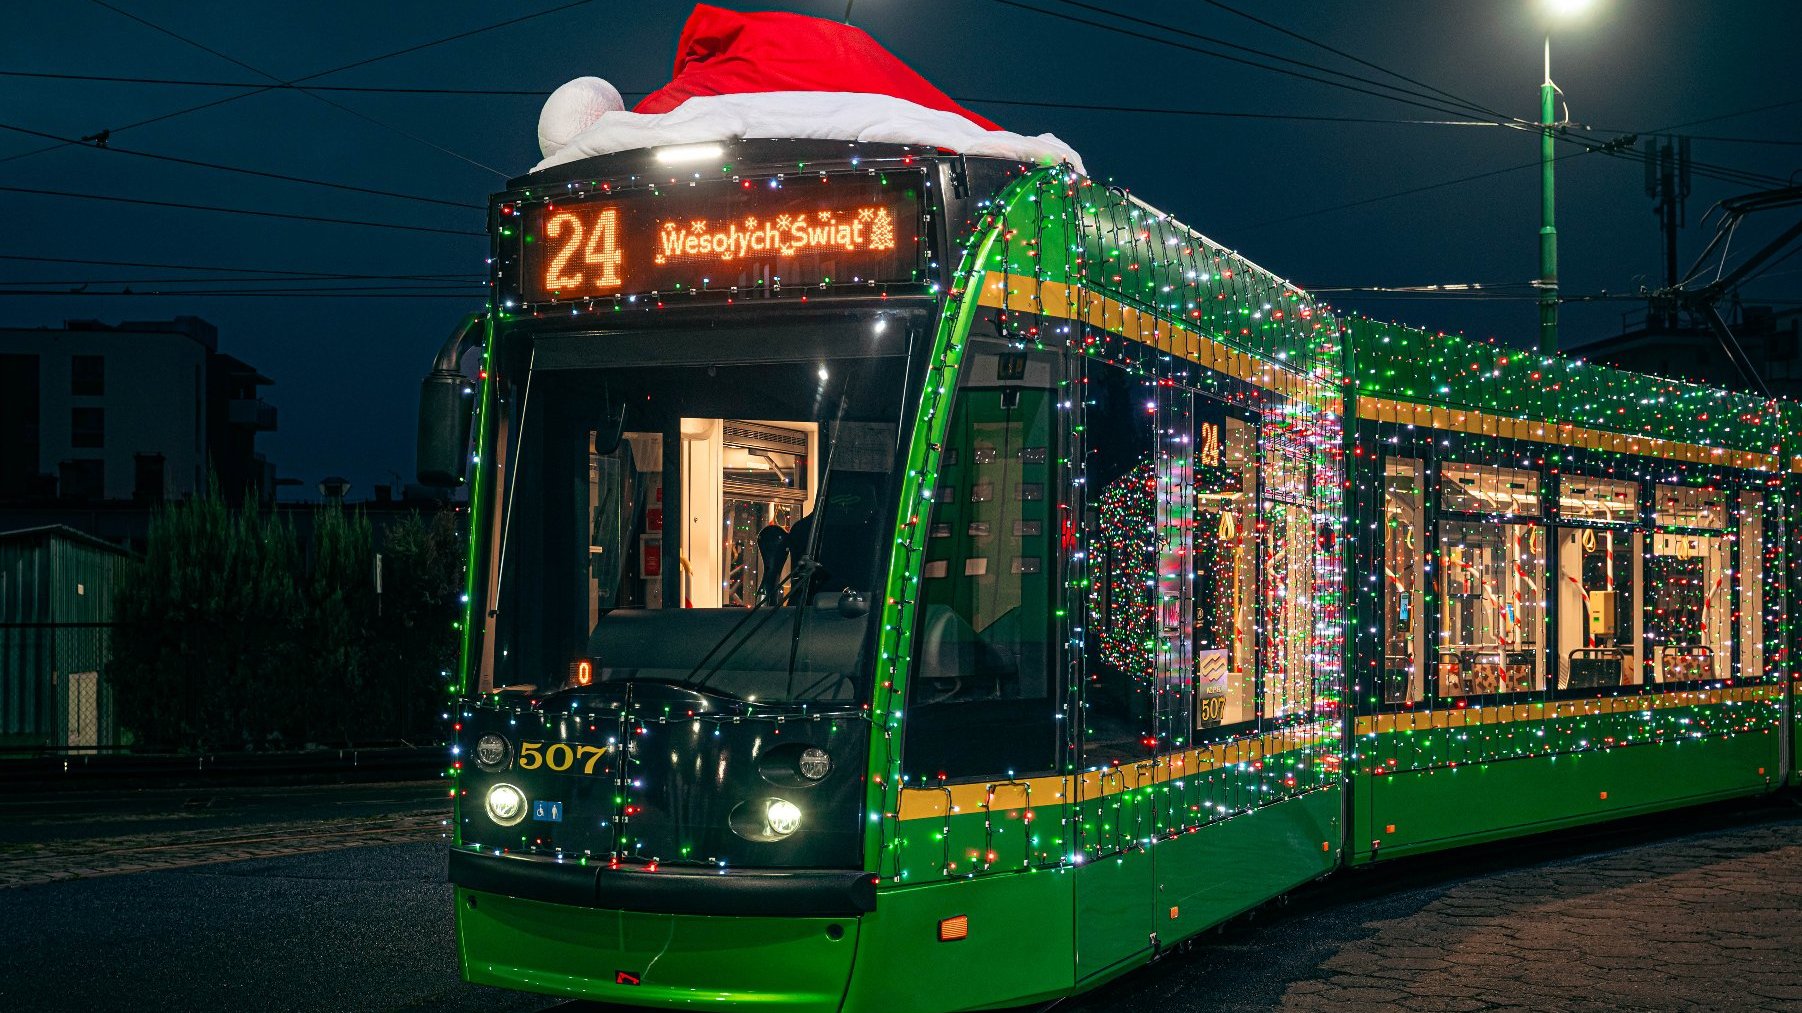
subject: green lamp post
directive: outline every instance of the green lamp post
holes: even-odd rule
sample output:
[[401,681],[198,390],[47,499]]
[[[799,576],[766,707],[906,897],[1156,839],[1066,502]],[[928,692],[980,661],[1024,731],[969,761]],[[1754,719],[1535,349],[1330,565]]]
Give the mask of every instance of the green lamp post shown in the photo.
[[[1555,223],[1554,151],[1554,131],[1559,122],[1556,116],[1556,99],[1559,91],[1552,80],[1550,70],[1550,30],[1548,26],[1544,49],[1544,74],[1540,92],[1541,156],[1541,224],[1539,236],[1539,277],[1536,283],[1539,293],[1539,341],[1541,354],[1554,355],[1558,350],[1558,320],[1557,237]],[[1544,5],[1554,21],[1569,19],[1581,14],[1590,7],[1592,0],[1544,0]]]

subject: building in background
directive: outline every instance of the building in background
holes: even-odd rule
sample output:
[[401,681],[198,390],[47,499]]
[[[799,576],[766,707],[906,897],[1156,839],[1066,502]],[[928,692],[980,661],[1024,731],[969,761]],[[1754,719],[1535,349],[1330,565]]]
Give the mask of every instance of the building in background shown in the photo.
[[199,317],[182,316],[162,321],[130,321],[114,325],[91,320],[71,320],[56,328],[0,328],[0,503],[90,507],[113,503],[153,504],[203,491],[209,466],[229,499],[272,502],[275,488],[274,466],[257,450],[257,435],[276,429],[276,409],[260,398],[260,388],[273,383],[250,365],[218,350],[218,329]]
[[90,752],[119,747],[104,670],[110,657],[115,586],[126,551],[68,527],[52,526],[0,533],[0,753],[41,750]]
[[[1756,394],[1764,392],[1741,372],[1713,332],[1700,324],[1691,325],[1649,312],[1638,319],[1624,321],[1622,333],[1570,347],[1567,353],[1620,368],[1736,389]],[[1734,312],[1731,328],[1746,358],[1772,395],[1802,400],[1802,310],[1747,304]]]

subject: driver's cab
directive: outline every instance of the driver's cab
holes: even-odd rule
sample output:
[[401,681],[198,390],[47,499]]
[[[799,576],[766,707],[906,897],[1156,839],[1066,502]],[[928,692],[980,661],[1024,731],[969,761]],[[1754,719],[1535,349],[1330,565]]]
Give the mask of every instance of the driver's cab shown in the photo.
[[[635,526],[635,545],[624,544],[628,533],[601,523],[591,527],[590,560],[603,571],[629,561],[619,576],[620,592],[613,604],[637,603],[649,608],[662,608],[666,566],[671,566],[681,608],[749,607],[772,596],[799,560],[791,535],[815,507],[819,432],[818,423],[714,418],[681,418],[675,476],[681,495],[665,499],[664,434],[653,432],[626,433],[627,461],[602,466],[601,455],[595,453],[590,468],[591,503],[599,501],[603,476],[623,464],[631,468],[631,484],[641,492],[645,506]],[[598,622],[606,576],[598,573],[591,590],[591,619]],[[674,535],[680,554],[672,560],[663,555],[666,532]],[[683,504],[675,517],[665,512],[665,501]]]

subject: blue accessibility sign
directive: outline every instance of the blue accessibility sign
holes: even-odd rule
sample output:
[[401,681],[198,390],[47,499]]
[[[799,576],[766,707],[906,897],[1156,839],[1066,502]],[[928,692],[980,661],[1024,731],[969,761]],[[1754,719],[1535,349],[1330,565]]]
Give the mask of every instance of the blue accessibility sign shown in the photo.
[[563,822],[563,803],[554,801],[533,801],[532,820],[543,822]]

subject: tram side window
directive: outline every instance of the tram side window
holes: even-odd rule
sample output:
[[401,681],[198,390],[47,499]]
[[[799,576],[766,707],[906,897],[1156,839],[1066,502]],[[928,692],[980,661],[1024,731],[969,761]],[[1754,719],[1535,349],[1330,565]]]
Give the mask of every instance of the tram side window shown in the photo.
[[1083,393],[1086,406],[1082,480],[1088,499],[1084,513],[1083,536],[1089,575],[1084,636],[1083,687],[1084,764],[1091,766],[1136,760],[1148,754],[1147,742],[1156,740],[1155,690],[1158,629],[1157,600],[1158,551],[1154,422],[1158,391],[1153,380],[1132,375],[1122,368],[1089,359]]
[[1425,698],[1424,660],[1426,655],[1426,624],[1423,607],[1425,537],[1424,468],[1420,458],[1391,458],[1385,462],[1383,501],[1384,532],[1382,576],[1383,597],[1384,672],[1383,693],[1384,703],[1415,702]]
[[1647,681],[1657,683],[1677,683],[1718,679],[1730,675],[1733,585],[1727,533],[1727,495],[1720,490],[1659,484],[1655,490],[1655,530],[1645,564],[1647,587],[1644,608]]
[[1312,706],[1315,572],[1316,533],[1307,500],[1311,485],[1310,449],[1307,441],[1291,430],[1292,417],[1280,411],[1267,416],[1262,440],[1266,467],[1263,510],[1264,534],[1264,567],[1263,716],[1269,720],[1308,713]]
[[1545,685],[1546,528],[1509,517],[1538,517],[1541,513],[1538,473],[1518,469],[1448,463],[1441,470],[1441,509],[1485,514],[1482,519],[1441,519],[1439,529],[1440,626],[1436,673],[1441,697],[1454,697],[1542,690]]
[[1747,491],[1740,494],[1739,566],[1740,582],[1740,628],[1739,639],[1741,654],[1741,678],[1761,678],[1765,675],[1764,636],[1764,498],[1762,493]]
[[1054,353],[1016,351],[1000,341],[975,340],[967,352],[943,451],[925,553],[905,724],[904,771],[911,781],[1003,776],[1049,771],[1055,767],[1057,694],[1053,678],[1057,659],[1055,612],[1059,516],[1056,432],[1053,422],[1061,362]]
[[1645,535],[1628,527],[1639,522],[1639,484],[1635,482],[1567,474],[1559,477],[1559,518],[1589,523],[1561,527],[1557,541],[1558,687],[1580,689],[1632,685],[1640,682],[1639,573]]
[[1239,417],[1222,416],[1197,418],[1196,446],[1192,645],[1196,684],[1194,718],[1197,733],[1247,723],[1256,717],[1253,612],[1256,586],[1254,558],[1255,522],[1253,507],[1257,493],[1255,426]]

